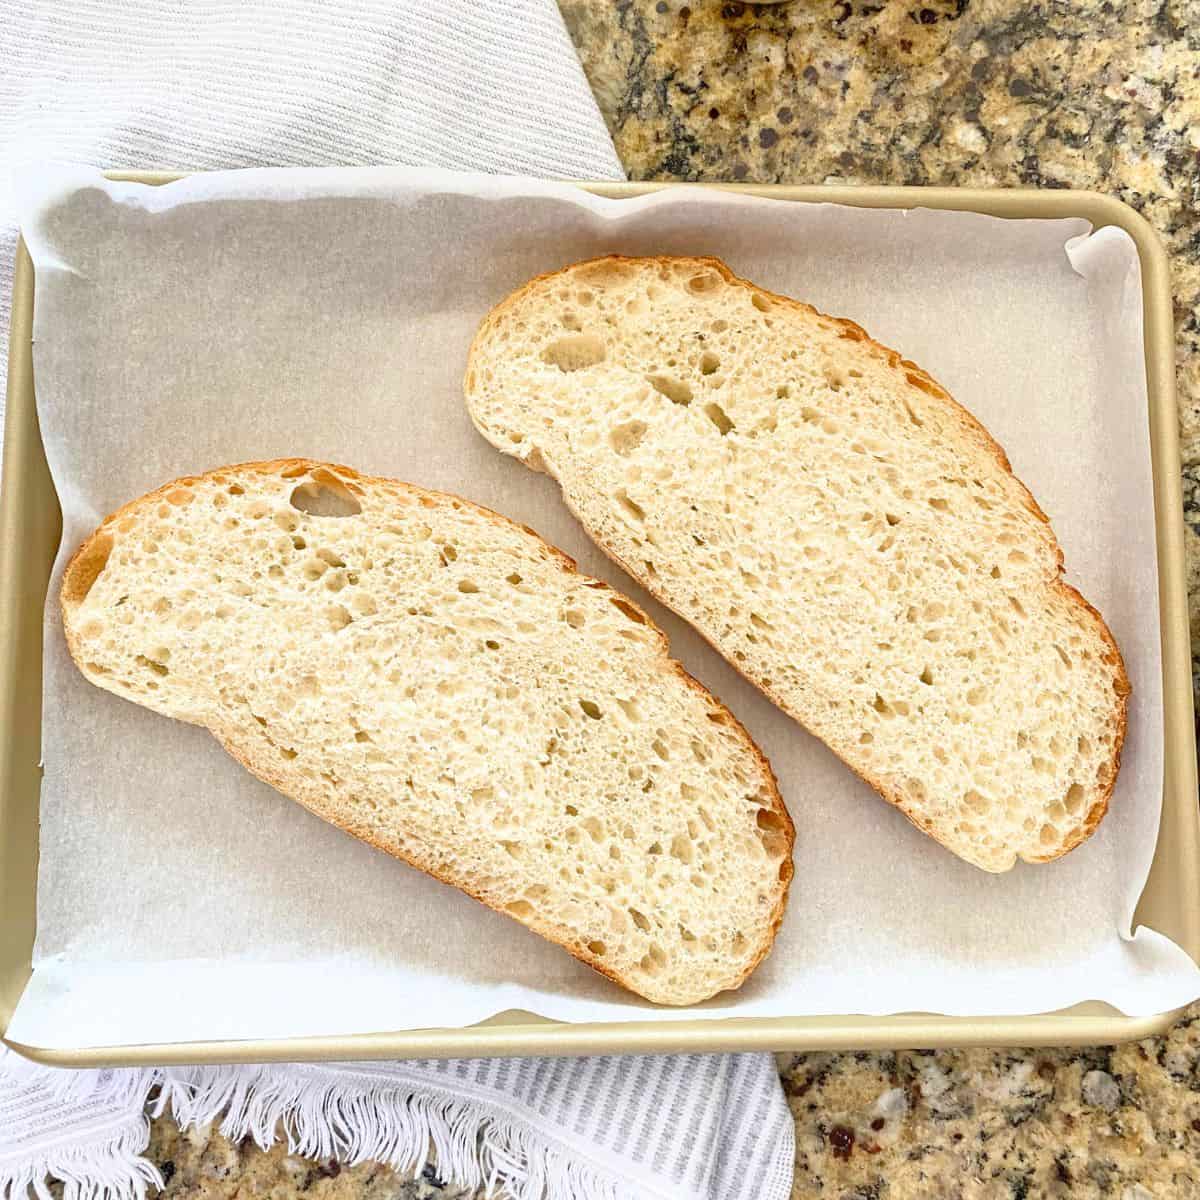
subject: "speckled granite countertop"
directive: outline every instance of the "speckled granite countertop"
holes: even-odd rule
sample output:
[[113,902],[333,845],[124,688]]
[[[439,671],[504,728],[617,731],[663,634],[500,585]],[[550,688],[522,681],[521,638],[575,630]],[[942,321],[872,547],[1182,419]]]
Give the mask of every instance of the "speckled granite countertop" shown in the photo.
[[[559,0],[625,166],[632,178],[914,184],[1074,186],[1109,192],[1137,207],[1157,228],[1171,252],[1174,277],[1194,645],[1200,642],[1200,0],[797,0],[775,8],[707,0]],[[1200,1196],[1200,1006],[1165,1037],[1114,1049],[1075,1051],[960,1051],[780,1056],[780,1071],[798,1124],[795,1196],[857,1200],[1017,1200],[1047,1197],[1186,1200]],[[200,1200],[305,1194],[315,1200],[466,1200],[466,1194],[429,1172],[413,1181],[373,1165],[348,1169],[230,1145],[214,1133],[181,1133],[166,1119],[156,1122],[150,1152],[169,1177],[168,1194]]]

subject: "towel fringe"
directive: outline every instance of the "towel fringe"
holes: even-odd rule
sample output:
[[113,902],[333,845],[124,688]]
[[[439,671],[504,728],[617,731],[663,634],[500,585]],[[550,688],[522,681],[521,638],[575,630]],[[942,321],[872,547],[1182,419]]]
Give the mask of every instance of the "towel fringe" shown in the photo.
[[248,1136],[265,1151],[283,1134],[290,1152],[312,1159],[332,1158],[351,1166],[365,1161],[384,1163],[403,1173],[419,1174],[429,1166],[459,1187],[494,1192],[501,1188],[514,1200],[619,1200],[630,1195],[620,1180],[605,1174],[594,1165],[570,1158],[518,1118],[484,1109],[477,1101],[431,1090],[415,1092],[402,1087],[369,1088],[341,1080],[306,1077],[261,1066],[165,1073],[153,1112],[157,1117],[169,1107],[181,1127],[206,1125],[222,1113],[220,1132],[234,1143]]
[[51,1178],[62,1181],[62,1200],[145,1200],[148,1185],[163,1188],[163,1180],[157,1168],[142,1156],[149,1140],[149,1119],[139,1112],[113,1128],[110,1136],[76,1145],[56,1142],[37,1152],[9,1163],[0,1161],[0,1197],[4,1200],[23,1200],[31,1194],[39,1200],[52,1200],[49,1182]]

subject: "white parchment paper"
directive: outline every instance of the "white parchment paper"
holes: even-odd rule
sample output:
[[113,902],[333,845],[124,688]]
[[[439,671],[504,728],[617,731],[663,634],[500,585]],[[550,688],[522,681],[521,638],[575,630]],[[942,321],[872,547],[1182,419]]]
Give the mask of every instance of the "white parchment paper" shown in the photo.
[[[80,175],[43,181],[29,203],[24,229],[38,268],[34,358],[42,432],[64,507],[64,557],[108,511],[173,477],[243,460],[304,454],[458,493],[531,525],[593,573],[637,597],[669,633],[675,654],[735,711],[771,758],[798,829],[795,887],[776,949],[742,989],[701,1006],[714,1017],[924,1011],[958,1014],[1027,1014],[1100,998],[1133,1015],[1163,1010],[1200,995],[1200,972],[1177,946],[1130,921],[1152,857],[1162,795],[1162,725],[1156,565],[1137,256],[1127,235],[1074,220],[1006,222],[972,214],[854,210],[685,191],[626,201],[602,201],[561,184],[382,169],[212,174],[153,190]],[[582,257],[608,252],[717,254],[754,281],[852,319],[926,368],[987,424],[1049,515],[1065,550],[1069,578],[1104,612],[1124,652],[1134,690],[1124,763],[1108,819],[1088,843],[1060,862],[988,877],[921,835],[595,550],[562,504],[554,482],[493,451],[472,429],[460,395],[466,348],[481,316],[520,282]],[[654,1010],[509,920],[331,828],[245,773],[201,730],[174,723],[89,686],[69,662],[54,605],[47,608],[41,865],[36,969],[9,1036],[43,1046],[340,1033],[465,1024],[513,1007],[567,1020],[678,1019],[696,1011]]]

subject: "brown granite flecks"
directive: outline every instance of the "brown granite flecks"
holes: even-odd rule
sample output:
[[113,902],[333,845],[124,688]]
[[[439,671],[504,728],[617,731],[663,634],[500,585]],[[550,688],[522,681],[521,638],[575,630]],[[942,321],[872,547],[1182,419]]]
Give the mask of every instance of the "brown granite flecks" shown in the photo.
[[1193,1016],[1168,1037],[1121,1047],[1078,1051],[988,1050],[792,1056],[780,1057],[782,1077],[797,1124],[797,1165],[793,1197],[886,1200],[1011,1200],[1019,1197],[1133,1200],[1200,1196],[1200,1094],[1196,1093],[1198,1050]]
[[166,1184],[162,1196],[175,1200],[248,1200],[252,1197],[274,1200],[291,1200],[302,1195],[308,1200],[472,1200],[478,1193],[455,1186],[439,1176],[435,1166],[428,1166],[414,1178],[373,1163],[345,1167],[334,1160],[310,1160],[289,1154],[282,1142],[264,1153],[248,1138],[233,1144],[212,1127],[181,1130],[169,1116],[153,1121],[147,1157],[159,1168]]

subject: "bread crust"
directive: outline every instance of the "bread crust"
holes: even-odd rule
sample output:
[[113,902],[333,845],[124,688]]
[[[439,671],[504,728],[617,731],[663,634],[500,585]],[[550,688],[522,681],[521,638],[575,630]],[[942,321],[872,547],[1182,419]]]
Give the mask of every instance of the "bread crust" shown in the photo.
[[[72,618],[78,605],[73,597],[84,581],[81,577],[103,542],[125,519],[136,519],[142,509],[157,505],[180,486],[257,474],[276,478],[322,470],[332,473],[351,491],[362,495],[378,482],[403,490],[415,498],[471,510],[497,526],[520,528],[545,554],[566,570],[617,598],[634,610],[657,640],[661,666],[709,704],[752,757],[766,784],[762,795],[769,800],[771,812],[780,820],[787,852],[780,869],[777,901],[770,917],[769,932],[736,980],[721,991],[739,988],[770,951],[784,916],[794,869],[792,858],[796,833],[770,763],[736,716],[669,654],[669,638],[638,605],[603,582],[581,575],[574,560],[528,527],[460,496],[426,489],[401,481],[365,475],[345,466],[304,458],[286,458],[227,465],[201,474],[180,477],[124,505],[106,517],[76,550],[65,569],[58,596],[67,646],[80,671],[94,684],[106,686],[90,669]],[[476,891],[452,880],[429,857],[382,842],[363,824],[331,816],[319,789],[301,787],[265,756],[259,757],[241,748],[231,731],[195,722],[208,730],[225,750],[251,774],[345,832],[451,886],[510,919],[517,920]],[[644,997],[645,991],[613,969],[584,945],[564,941],[536,911],[529,919],[517,921],[624,988]],[[665,1005],[677,1002],[654,1000]]]
[[[1063,578],[1065,557],[1046,515],[1022,481],[1016,477],[1006,452],[976,417],[952,397],[926,370],[870,337],[862,327],[847,318],[830,317],[808,303],[770,291],[736,275],[723,260],[712,256],[630,256],[611,254],[580,261],[534,277],[496,305],[484,319],[471,344],[464,379],[464,393],[469,407],[478,382],[476,374],[487,332],[533,292],[551,280],[607,264],[678,266],[716,271],[725,283],[843,330],[840,336],[858,343],[904,376],[909,387],[938,402],[963,431],[984,449],[1019,488],[1023,504],[1042,525],[1057,566],[1056,574],[1046,581],[1048,587],[1092,624],[1106,648],[1104,661],[1115,669],[1114,749],[1100,782],[1100,794],[1066,841],[1049,854],[1025,857],[1025,862],[1046,863],[1061,857],[1089,838],[1106,813],[1116,783],[1128,721],[1128,699],[1132,689],[1118,645],[1099,611]],[[663,606],[688,621],[658,581],[624,561],[615,548],[587,524],[564,490],[564,502],[602,551],[642,585]],[[852,771],[889,803],[898,808],[912,824],[937,840],[932,828],[885,779],[864,773],[843,758]],[[774,689],[751,677],[710,635],[696,629],[709,645],[783,711],[803,725],[803,720]],[[558,478],[539,455],[539,462],[525,464]]]

